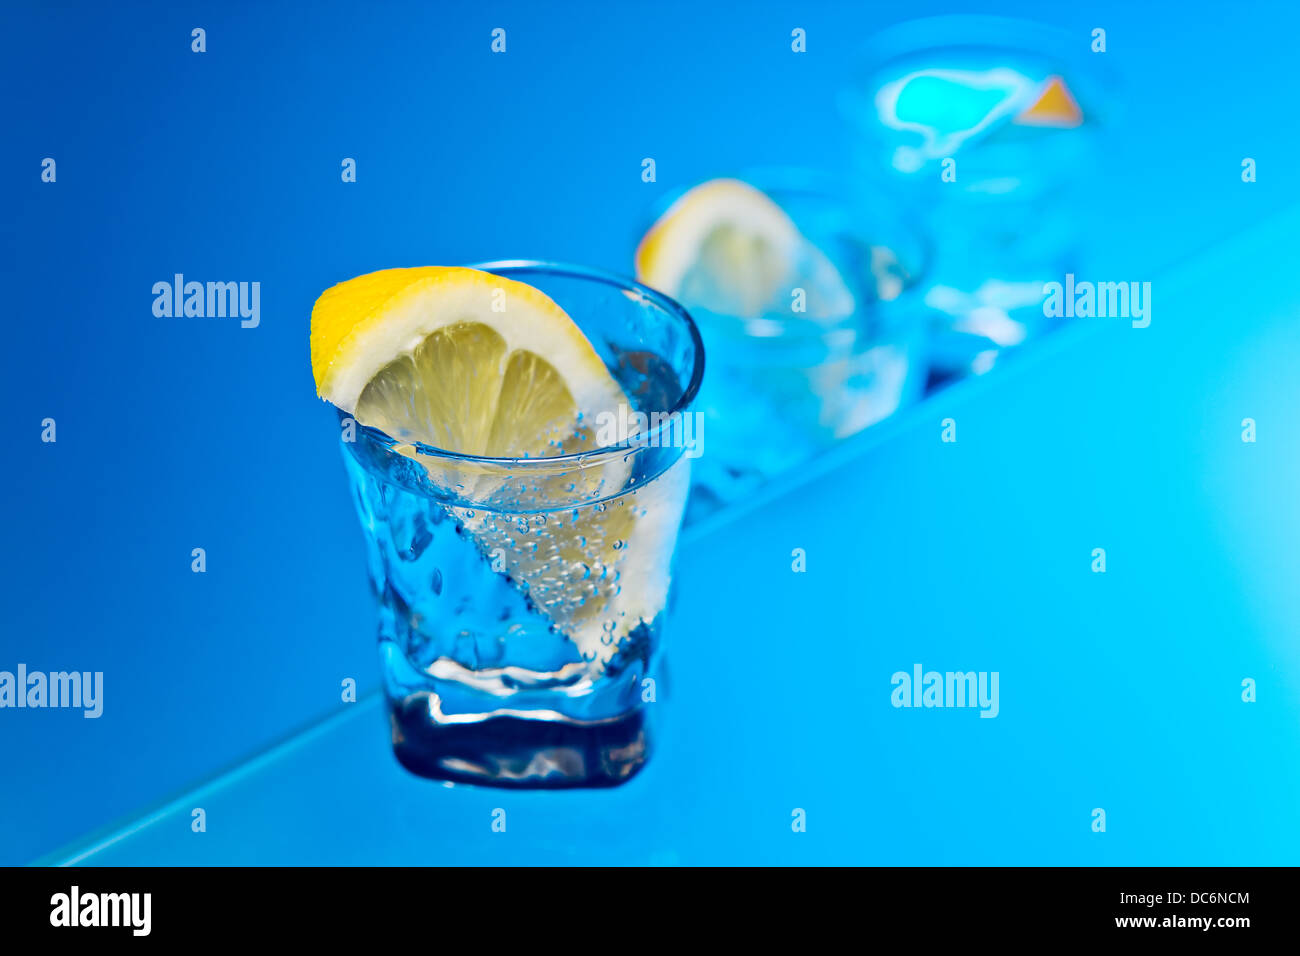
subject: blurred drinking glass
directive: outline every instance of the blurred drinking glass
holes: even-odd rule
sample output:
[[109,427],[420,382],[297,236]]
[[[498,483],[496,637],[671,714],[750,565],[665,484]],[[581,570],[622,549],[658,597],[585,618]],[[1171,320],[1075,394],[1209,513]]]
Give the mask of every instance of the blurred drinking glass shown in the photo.
[[640,242],[636,257],[638,279],[680,300],[698,323],[709,359],[709,372],[698,403],[706,424],[707,451],[695,465],[690,521],[749,493],[773,477],[798,466],[831,445],[888,416],[918,394],[925,379],[924,348],[927,324],[918,291],[927,255],[920,233],[906,227],[883,200],[868,205],[847,198],[847,191],[812,173],[786,170],[704,182],[674,197]]
[[934,244],[934,261],[924,298],[937,318],[932,360],[939,374],[981,373],[991,367],[1001,351],[1020,344],[1060,321],[1043,316],[1044,284],[1084,268],[1086,229],[1081,224],[1110,84],[1086,32],[1074,35],[1031,23],[1001,18],[956,16],[913,21],[885,30],[871,40],[862,69],[843,101],[856,133],[860,182],[898,196],[923,223]]

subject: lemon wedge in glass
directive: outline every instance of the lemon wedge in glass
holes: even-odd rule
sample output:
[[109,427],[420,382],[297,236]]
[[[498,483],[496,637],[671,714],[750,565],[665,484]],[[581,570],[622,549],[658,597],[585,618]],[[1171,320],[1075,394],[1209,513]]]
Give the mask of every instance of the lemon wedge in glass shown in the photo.
[[393,436],[461,454],[507,458],[550,456],[595,448],[594,415],[628,400],[578,326],[554,301],[530,285],[477,270],[457,267],[422,267],[384,270],[350,279],[323,292],[312,311],[311,354],[318,395],[362,421]]

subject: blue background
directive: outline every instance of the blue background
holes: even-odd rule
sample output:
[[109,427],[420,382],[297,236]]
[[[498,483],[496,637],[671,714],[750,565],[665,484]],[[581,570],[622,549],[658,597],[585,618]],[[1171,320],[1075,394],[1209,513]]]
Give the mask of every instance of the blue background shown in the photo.
[[[1293,5],[999,4],[916,3],[891,11],[846,5],[261,4],[5,6],[0,39],[6,346],[0,353],[8,443],[0,669],[103,670],[106,712],[0,710],[0,863],[23,863],[179,792],[306,726],[332,722],[159,813],[97,855],[106,861],[389,861],[1294,863],[1300,843],[1300,682],[1294,369],[1300,354],[1293,255],[1297,216],[1260,223],[1297,198]],[[341,704],[341,679],[377,686],[374,613],[329,411],[314,397],[307,350],[310,304],[327,285],[380,267],[518,257],[572,260],[624,271],[649,211],[667,190],[751,164],[845,165],[850,139],[836,102],[867,36],[895,20],[970,10],[1044,19],[1081,36],[1102,25],[1126,98],[1097,193],[1079,215],[1103,230],[1106,275],[1154,281],[1151,329],[1079,323],[989,376],[943,392],[749,506],[690,532],[681,549],[671,691],[661,750],[646,774],[618,792],[553,796],[439,788],[394,769],[375,703]],[[939,669],[999,670],[1002,715],[891,709],[888,675],[917,661]],[[261,324],[153,317],[151,286],[179,271],[194,279],[261,281]],[[510,834],[492,843],[487,814],[510,808]],[[209,809],[209,833],[189,833],[189,807]],[[959,419],[959,443],[938,442],[939,418]],[[1089,573],[1091,548],[1108,548],[1108,574]],[[790,574],[790,548],[808,550],[809,572]],[[1244,416],[1261,422],[1257,445],[1239,441]],[[488,52],[494,26],[508,29],[508,54]],[[808,809],[809,833],[790,833],[791,808]],[[1260,681],[1259,703],[1240,702],[1241,678]],[[1240,182],[1242,157],[1259,161],[1259,183]],[[792,27],[807,29],[808,53],[790,54]],[[340,182],[341,158],[357,158],[358,183]],[[42,418],[58,420],[58,443],[40,443]],[[1088,829],[1096,806],[1109,811],[1107,834]],[[207,574],[190,572],[193,547],[207,549]],[[207,53],[190,52],[194,26],[207,29]],[[645,156],[657,159],[658,183],[640,181]],[[40,182],[45,156],[57,159],[58,182]]]

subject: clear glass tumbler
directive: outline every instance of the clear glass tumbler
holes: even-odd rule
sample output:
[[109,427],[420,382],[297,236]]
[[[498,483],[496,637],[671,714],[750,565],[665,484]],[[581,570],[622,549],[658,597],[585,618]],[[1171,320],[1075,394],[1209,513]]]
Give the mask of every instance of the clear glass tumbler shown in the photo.
[[[375,429],[356,425],[342,449],[366,539],[371,583],[380,603],[379,637],[395,755],[409,770],[434,778],[522,788],[615,785],[636,773],[650,754],[647,713],[656,699],[655,668],[663,633],[673,554],[689,486],[690,462],[704,450],[692,406],[703,377],[702,341],[688,313],[669,298],[634,282],[585,268],[538,262],[498,262],[474,267],[536,286],[557,302],[582,329],[631,403],[593,423],[602,446],[595,451],[544,458],[502,459],[467,456],[419,444],[408,446]],[[622,420],[645,414],[639,431]]]
[[[680,299],[698,323],[709,355],[710,373],[699,402],[709,433],[709,454],[698,463],[688,521],[697,520],[749,494],[773,478],[798,467],[832,445],[889,416],[918,396],[926,383],[929,312],[918,295],[928,259],[926,238],[905,220],[900,209],[881,197],[863,203],[861,194],[831,178],[805,169],[747,170],[737,178],[759,189],[788,215],[800,232],[807,254],[772,301],[747,313],[721,308],[683,289]],[[831,304],[820,316],[794,310],[796,296]],[[680,193],[664,204],[669,209]]]

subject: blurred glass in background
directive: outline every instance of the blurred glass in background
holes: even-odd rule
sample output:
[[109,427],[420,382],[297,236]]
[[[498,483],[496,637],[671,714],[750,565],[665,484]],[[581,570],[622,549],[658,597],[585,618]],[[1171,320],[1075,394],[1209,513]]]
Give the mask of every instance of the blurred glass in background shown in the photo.
[[859,186],[870,191],[886,190],[904,204],[934,242],[934,260],[924,299],[934,311],[933,364],[938,378],[988,371],[1002,352],[1025,343],[1060,321],[1043,316],[1043,284],[1086,269],[1088,237],[1078,223],[1079,203],[1086,202],[1100,133],[1114,87],[1087,33],[1071,34],[1027,22],[1001,18],[958,16],[913,21],[882,31],[869,42],[863,64],[842,103],[855,132]]
[[923,236],[880,196],[871,201],[811,171],[770,169],[706,182],[671,197],[639,244],[636,256],[637,278],[681,301],[698,324],[709,360],[698,406],[705,418],[704,454],[696,464],[688,522],[750,493],[771,478],[806,461],[830,445],[886,417],[918,395],[926,380],[926,319],[920,291],[928,254]]
[[1007,18],[956,16],[912,21],[873,36],[842,102],[856,143],[847,183],[810,170],[759,170],[701,183],[669,197],[636,247],[637,278],[682,302],[698,323],[710,359],[698,406],[705,417],[706,435],[687,519],[694,520],[744,496],[949,380],[988,371],[1000,357],[1063,321],[1044,315],[1044,285],[1087,272],[1089,239],[1083,205],[1097,185],[1094,160],[1116,87],[1089,37]]

